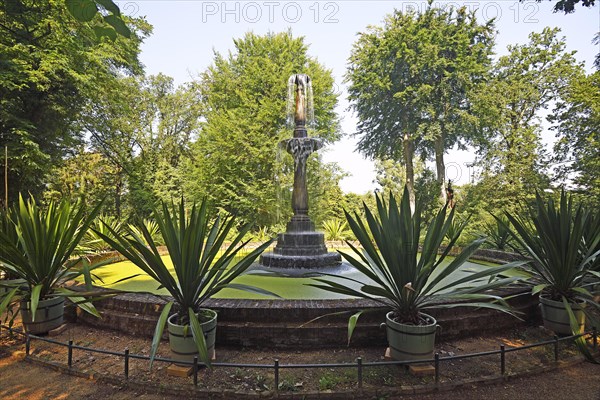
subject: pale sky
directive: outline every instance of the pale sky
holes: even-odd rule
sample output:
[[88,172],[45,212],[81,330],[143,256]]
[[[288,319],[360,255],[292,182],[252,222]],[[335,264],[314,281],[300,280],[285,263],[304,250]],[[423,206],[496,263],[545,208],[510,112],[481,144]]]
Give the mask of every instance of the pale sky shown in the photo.
[[[139,0],[117,2],[125,15],[145,16],[154,27],[154,33],[143,44],[141,58],[148,74],[163,73],[174,78],[177,84],[192,80],[212,63],[214,51],[224,54],[233,49],[233,39],[240,38],[249,31],[259,34],[291,30],[294,36],[304,36],[310,54],[331,70],[341,94],[337,112],[341,116],[343,133],[348,134],[355,132],[356,120],[347,109],[346,93],[342,82],[351,48],[358,32],[364,31],[368,25],[380,25],[385,15],[396,9],[405,10],[411,7],[421,9],[426,7],[426,1],[379,1],[357,0],[329,1],[262,1]],[[545,26],[560,27],[567,40],[567,51],[577,50],[576,58],[586,63],[586,69],[591,72],[594,56],[600,49],[591,42],[596,32],[600,31],[600,7],[583,8],[578,5],[574,14],[551,13],[555,1],[541,2],[499,1],[435,1],[434,5],[464,6],[477,11],[476,15],[481,22],[496,17],[497,38],[495,52],[504,55],[507,44],[524,44],[530,32],[540,32]],[[357,139],[347,136],[339,142],[322,151],[325,161],[335,162],[352,175],[340,182],[344,192],[364,193],[375,189],[373,164],[354,151]],[[474,159],[474,153],[451,151],[446,157],[447,177],[459,184],[469,182],[469,171],[466,165]],[[552,134],[548,133],[545,138],[549,144],[552,140]]]

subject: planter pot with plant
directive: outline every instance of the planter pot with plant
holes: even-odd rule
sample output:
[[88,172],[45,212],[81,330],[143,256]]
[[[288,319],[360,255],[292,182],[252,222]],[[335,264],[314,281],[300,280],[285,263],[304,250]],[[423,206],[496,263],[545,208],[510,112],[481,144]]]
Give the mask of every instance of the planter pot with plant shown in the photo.
[[6,315],[12,325],[16,315],[15,308],[20,307],[24,327],[28,332],[36,334],[45,333],[63,324],[64,299],[68,298],[82,309],[94,315],[100,316],[87,298],[97,295],[92,292],[76,292],[66,288],[64,283],[83,275],[88,289],[91,288],[92,277],[91,272],[102,264],[92,266],[78,258],[72,256],[76,247],[100,209],[101,203],[87,214],[84,203],[71,204],[67,199],[58,203],[52,202],[45,208],[40,208],[32,197],[27,200],[20,197],[18,204],[2,214],[0,224],[0,269],[18,280],[18,284],[6,286],[6,291],[0,295],[0,316],[8,309],[13,310]]
[[[440,253],[444,239],[453,224],[454,208],[448,212],[448,204],[440,210],[429,224],[420,248],[422,223],[421,216],[421,203],[417,202],[415,212],[411,211],[408,191],[406,187],[399,205],[392,194],[388,203],[378,196],[375,214],[364,204],[364,218],[357,213],[353,215],[346,212],[348,224],[360,244],[361,250],[347,241],[354,254],[341,253],[345,259],[365,277],[364,281],[341,276],[335,281],[324,278],[315,279],[320,282],[312,285],[332,292],[355,297],[370,299],[390,309],[386,319],[388,341],[392,356],[397,360],[432,359],[435,338],[436,320],[423,312],[429,309],[461,306],[484,307],[510,312],[510,308],[503,299],[490,292],[494,289],[508,285],[517,279],[501,276],[505,272],[519,263],[485,268],[477,272],[467,272],[453,275],[483,242],[481,238],[465,247],[463,251],[449,262],[445,259],[454,246],[465,225],[459,226]],[[348,330],[350,339],[360,312],[350,317]]]
[[[166,265],[158,250],[154,239],[145,225],[138,226],[141,237],[130,227],[125,233],[112,231],[110,236],[97,232],[103,239],[167,290],[173,299],[167,302],[161,313],[157,323],[151,347],[151,365],[154,358],[168,319],[170,344],[175,360],[192,361],[195,356],[209,366],[212,355],[210,350],[214,345],[216,322],[216,314],[212,311],[202,308],[203,302],[226,288],[244,290],[273,296],[274,294],[265,290],[233,282],[238,277],[245,272],[260,254],[270,245],[271,241],[266,242],[244,255],[239,254],[248,242],[243,239],[249,231],[250,224],[240,229],[231,242],[225,242],[235,223],[233,216],[212,218],[208,213],[207,201],[203,201],[199,207],[195,204],[187,211],[183,199],[178,206],[162,203],[162,210],[154,209],[153,216],[173,266],[173,275]],[[172,308],[176,311],[171,315]]]
[[[588,309],[599,309],[600,307],[594,299],[593,287],[600,282],[600,273],[597,269],[600,257],[600,226],[596,217],[581,205],[577,206],[573,205],[573,198],[562,191],[558,206],[552,198],[546,201],[538,193],[532,207],[523,217],[505,213],[513,228],[509,232],[520,250],[530,261],[521,268],[530,277],[527,281],[532,287],[532,294],[540,294],[540,302],[545,326],[558,334],[569,335],[582,332],[585,322],[585,316],[592,316]],[[498,217],[499,223],[504,223]]]

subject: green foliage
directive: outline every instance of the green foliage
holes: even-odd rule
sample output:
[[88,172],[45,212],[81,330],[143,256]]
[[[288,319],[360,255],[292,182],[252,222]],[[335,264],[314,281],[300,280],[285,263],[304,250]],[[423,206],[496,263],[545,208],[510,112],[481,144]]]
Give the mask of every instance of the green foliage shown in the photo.
[[[58,203],[50,202],[46,209],[40,208],[32,197],[27,200],[20,196],[19,203],[1,215],[0,246],[0,268],[12,276],[23,280],[25,284],[15,288],[1,300],[0,315],[9,307],[15,307],[21,299],[31,302],[31,311],[34,316],[39,301],[56,295],[80,299],[85,296],[78,292],[72,292],[60,287],[66,282],[83,274],[89,290],[91,286],[91,271],[102,264],[91,266],[84,262],[82,268],[76,268],[81,259],[71,256],[100,209],[101,203],[88,213],[83,202],[72,204],[66,199]],[[82,309],[98,315],[91,303],[76,301]]]
[[[510,231],[511,235],[531,260],[526,270],[530,275],[534,293],[543,291],[549,298],[559,301],[565,300],[572,303],[584,301],[596,305],[588,289],[599,280],[600,274],[592,269],[600,256],[600,229],[597,225],[586,231],[586,226],[591,222],[597,222],[596,216],[590,217],[590,212],[580,205],[575,207],[571,197],[562,190],[558,206],[552,198],[545,201],[538,192],[534,205],[528,214],[522,217],[508,213],[505,214],[513,227]],[[504,224],[501,219],[497,218],[499,224]]]
[[478,166],[483,170],[478,185],[479,194],[487,204],[483,209],[496,214],[498,210],[513,212],[521,200],[532,201],[536,190],[542,190],[549,187],[549,179],[546,174],[548,159],[543,149],[540,136],[542,128],[539,113],[557,99],[559,94],[581,67],[576,63],[572,53],[566,52],[564,38],[559,37],[559,29],[545,28],[542,32],[530,34],[528,44],[508,46],[509,55],[501,56],[495,64],[489,81],[478,89],[474,96],[473,108],[478,118],[478,149],[479,155]]
[[[60,165],[64,156],[82,141],[81,116],[102,93],[102,89],[114,83],[118,75],[138,73],[142,70],[138,57],[141,42],[151,28],[142,19],[128,20],[132,29],[131,38],[118,37],[115,41],[98,40],[92,26],[97,22],[83,23],[75,20],[69,15],[66,7],[55,0],[10,0],[0,11],[0,95],[0,147],[8,146],[9,160],[9,188],[10,202],[16,202],[19,192],[30,192],[38,197],[44,187],[45,176],[52,168]],[[4,168],[0,172],[0,179],[4,181]]]
[[177,205],[162,203],[162,211],[154,208],[153,215],[172,262],[175,275],[171,275],[158,250],[157,245],[146,225],[140,225],[141,237],[129,227],[125,234],[110,230],[114,239],[97,231],[98,235],[168,291],[174,300],[168,303],[158,321],[151,350],[151,358],[154,359],[171,306],[176,305],[177,323],[191,326],[191,331],[204,363],[210,364],[203,335],[196,315],[205,301],[225,288],[231,288],[251,291],[268,295],[272,293],[256,288],[231,282],[246,271],[260,253],[269,245],[270,241],[264,243],[242,257],[236,257],[246,244],[242,240],[249,231],[250,224],[241,229],[231,243],[224,242],[235,223],[233,216],[211,218],[208,213],[207,201],[203,201],[198,208],[195,203],[190,210],[186,210],[184,200]]
[[131,35],[131,31],[127,26],[121,15],[119,7],[111,0],[65,0],[65,4],[68,11],[76,20],[83,22],[88,22],[100,19],[103,23],[97,22],[98,25],[93,27],[96,34],[99,39],[105,36],[114,41],[117,37],[117,33],[128,39]]
[[146,218],[140,221],[144,228],[142,228],[135,224],[128,224],[129,231],[132,237],[139,237],[141,240],[146,241],[146,245],[151,245],[146,240],[143,232],[146,231],[151,236],[154,243],[159,246],[164,245],[164,242],[161,235],[160,230],[158,223],[153,220]]
[[78,247],[78,251],[82,253],[95,252],[103,252],[113,250],[111,246],[106,242],[95,232],[100,232],[105,235],[112,236],[110,231],[120,232],[122,228],[122,224],[116,217],[108,215],[99,215],[90,225],[90,229],[87,230]]
[[555,162],[559,163],[558,174],[563,180],[575,185],[575,189],[590,207],[600,207],[600,70],[587,76],[582,72],[574,76],[564,90],[549,120],[555,124],[552,128],[556,132],[559,139],[554,145]]
[[[196,83],[205,113],[202,133],[191,147],[191,159],[182,166],[185,193],[192,199],[208,198],[228,212],[236,214],[242,221],[255,220],[259,226],[268,226],[290,215],[289,202],[281,204],[280,200],[286,197],[285,190],[290,187],[293,170],[292,158],[279,153],[278,142],[292,135],[286,128],[287,92],[287,78],[296,73],[306,73],[311,77],[314,94],[315,125],[308,134],[332,142],[339,137],[339,123],[334,111],[338,96],[334,91],[332,74],[308,54],[308,48],[302,38],[293,38],[290,32],[260,36],[252,33],[234,41],[235,49],[228,56],[216,54],[212,64]],[[331,178],[320,174],[315,180],[313,172],[328,174],[336,171],[323,169],[323,164],[317,156],[312,156],[308,164],[309,192],[312,206],[318,198],[327,198],[322,193],[330,187]]]
[[77,153],[64,160],[61,166],[52,170],[48,177],[44,197],[46,201],[52,200],[57,201],[64,198],[74,201],[78,198],[84,197],[89,203],[97,203],[104,200],[109,207],[105,208],[105,212],[110,212],[114,203],[115,191],[118,180],[119,172],[102,154],[85,151],[82,145]]
[[484,77],[489,66],[493,43],[493,21],[483,25],[478,24],[474,15],[463,8],[456,10],[451,8],[437,9],[432,7],[430,1],[428,10],[421,14],[397,11],[386,17],[383,27],[372,27],[365,33],[361,33],[351,52],[346,80],[350,83],[348,91],[351,104],[359,119],[356,133],[361,136],[357,148],[366,155],[373,158],[390,158],[401,161],[406,167],[407,183],[412,196],[414,182],[413,159],[416,151],[426,158],[435,154],[439,194],[445,180],[443,155],[446,150],[462,140],[469,131],[464,126],[471,124],[470,101],[470,91],[473,85]]
[[[580,3],[580,0],[557,0],[553,11],[557,12],[561,11],[567,14],[574,12],[576,4]],[[581,7],[587,7],[592,8],[595,4],[595,0],[581,0]],[[538,0],[536,1],[540,2],[543,0]]]
[[455,242],[458,246],[463,245],[460,241],[460,237],[465,228],[469,224],[470,217],[462,218],[458,217],[454,217],[450,225],[449,225],[445,235],[445,239],[449,242]]
[[325,235],[325,240],[339,241],[347,239],[349,234],[347,221],[338,219],[334,219],[328,220],[323,223],[323,228]]
[[488,223],[485,227],[484,234],[486,237],[486,242],[493,246],[493,248],[500,250],[507,250],[510,245],[511,241],[510,230],[510,223],[508,219],[504,217],[499,217],[495,221]]
[[[497,288],[513,282],[514,278],[497,278],[498,275],[515,266],[511,264],[490,268],[449,281],[445,279],[455,272],[482,243],[483,239],[474,241],[449,263],[444,265],[444,260],[453,247],[459,236],[455,235],[442,252],[438,254],[441,245],[453,222],[454,208],[447,214],[447,206],[442,207],[430,224],[421,243],[421,204],[417,202],[414,215],[411,211],[408,191],[406,187],[399,205],[391,194],[388,205],[381,197],[377,197],[377,207],[375,214],[365,206],[365,218],[347,213],[347,220],[362,248],[357,248],[348,242],[355,254],[342,253],[346,259],[372,282],[368,283],[360,282],[350,278],[340,277],[361,284],[359,289],[323,279],[315,279],[320,283],[313,286],[337,293],[374,300],[393,310],[399,322],[419,324],[419,313],[427,308],[464,306],[487,307],[508,312],[506,304],[498,297],[486,292],[490,289]],[[349,323],[349,337],[353,330],[357,319],[355,315]],[[448,303],[452,299],[460,301]]]

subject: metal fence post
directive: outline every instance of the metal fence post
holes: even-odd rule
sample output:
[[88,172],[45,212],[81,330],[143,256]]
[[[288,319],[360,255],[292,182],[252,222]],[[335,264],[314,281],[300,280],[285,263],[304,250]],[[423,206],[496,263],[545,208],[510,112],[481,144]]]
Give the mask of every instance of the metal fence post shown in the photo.
[[557,362],[559,357],[559,341],[558,336],[555,335],[554,338],[554,358],[555,362]]
[[278,391],[279,385],[279,360],[277,359],[275,359],[274,364],[274,379],[275,391]]
[[440,357],[439,353],[435,353],[435,361],[434,365],[435,369],[435,384],[438,384],[439,382]]
[[68,343],[68,368],[70,369],[72,366],[73,345],[73,340],[69,340]]
[[359,389],[362,389],[363,383],[363,374],[362,357],[358,357],[357,359],[358,377],[358,385]]
[[129,350],[127,347],[124,352],[124,370],[125,378],[128,379],[129,375]]
[[500,352],[501,358],[501,375],[505,375],[505,345],[501,343],[500,348],[501,354]]
[[193,365],[194,382],[194,386],[197,386],[198,384],[198,356],[194,356]]

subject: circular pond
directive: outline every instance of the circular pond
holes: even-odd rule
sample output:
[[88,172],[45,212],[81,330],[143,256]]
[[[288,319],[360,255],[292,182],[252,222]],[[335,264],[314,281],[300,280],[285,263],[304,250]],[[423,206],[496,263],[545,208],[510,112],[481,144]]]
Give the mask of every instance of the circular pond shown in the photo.
[[[280,270],[274,272],[287,273],[293,276],[277,276],[263,272],[257,268],[251,270],[245,275],[239,277],[233,282],[254,286],[271,291],[284,299],[294,300],[305,299],[338,299],[344,296],[313,287],[308,285],[317,283],[313,278],[305,276],[304,270]],[[97,274],[105,283],[102,287],[132,292],[146,292],[165,295],[169,293],[164,289],[158,289],[158,284],[151,278],[129,261],[120,261],[99,269]],[[366,278],[348,263],[344,262],[338,267],[327,270],[327,279],[343,283],[347,285],[353,283],[345,278],[352,278],[360,281],[367,282]],[[449,277],[439,283],[443,286],[449,281],[458,279],[464,275],[480,271],[492,264],[482,262],[468,261],[461,268]],[[268,299],[268,297],[258,294],[232,289],[225,289],[214,298],[229,299]],[[168,255],[164,255],[162,260],[170,269],[174,273],[171,261]],[[133,278],[117,282],[122,279],[139,273]],[[445,263],[451,262],[451,257],[446,257]]]

